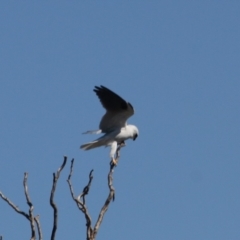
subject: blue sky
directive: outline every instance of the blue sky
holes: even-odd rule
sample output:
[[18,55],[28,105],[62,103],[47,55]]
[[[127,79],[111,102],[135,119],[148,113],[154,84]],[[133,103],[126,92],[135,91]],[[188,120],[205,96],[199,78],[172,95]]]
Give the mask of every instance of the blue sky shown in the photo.
[[[94,222],[108,194],[106,177],[109,165],[109,149],[101,148],[85,152],[78,149],[80,145],[95,138],[81,134],[86,130],[97,129],[99,121],[104,111],[93,91],[94,85],[103,85],[115,91],[134,106],[136,113],[129,121],[139,127],[140,135],[136,142],[128,141],[126,147],[122,149],[120,162],[114,173],[114,186],[116,190],[116,199],[106,214],[96,239],[121,239],[208,240],[240,240],[240,189],[240,138],[240,112],[239,108],[240,98],[240,27],[240,1],[174,1],[167,1],[30,1],[0,1],[0,66],[0,107],[1,111],[0,126],[0,190],[23,210],[28,211],[22,187],[23,173],[29,172],[28,184],[30,196],[35,207],[34,212],[40,216],[44,239],[49,239],[52,227],[52,210],[49,204],[49,198],[52,181],[52,174],[62,163],[63,155],[67,155],[69,160],[58,183],[55,199],[59,209],[59,227],[56,239],[85,239],[85,218],[72,201],[66,180],[69,172],[70,160],[75,157],[73,184],[76,195],[87,184],[89,171],[94,168],[94,179],[87,200],[88,207]],[[30,239],[29,223],[0,200],[0,234],[6,239]]]

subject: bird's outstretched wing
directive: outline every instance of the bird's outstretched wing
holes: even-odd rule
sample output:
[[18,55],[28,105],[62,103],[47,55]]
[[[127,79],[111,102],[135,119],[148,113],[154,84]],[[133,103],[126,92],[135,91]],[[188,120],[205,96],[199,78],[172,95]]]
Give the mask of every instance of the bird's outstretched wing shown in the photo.
[[114,130],[118,128],[126,126],[127,119],[134,114],[134,110],[132,106],[129,102],[127,102],[114,92],[103,86],[97,87],[99,86],[95,86],[94,92],[96,93],[100,100],[103,106],[106,110],[105,114],[102,118],[99,127],[102,131],[104,133]]

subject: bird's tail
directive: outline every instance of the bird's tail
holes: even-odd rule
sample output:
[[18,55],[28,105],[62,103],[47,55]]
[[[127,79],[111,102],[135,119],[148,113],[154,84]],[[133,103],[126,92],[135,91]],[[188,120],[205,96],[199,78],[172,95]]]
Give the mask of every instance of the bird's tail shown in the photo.
[[98,130],[90,130],[83,133],[84,134],[98,134],[102,133],[102,130],[100,129]]
[[104,146],[105,144],[105,142],[103,141],[95,140],[95,141],[84,144],[79,147],[84,150],[89,150],[97,147]]

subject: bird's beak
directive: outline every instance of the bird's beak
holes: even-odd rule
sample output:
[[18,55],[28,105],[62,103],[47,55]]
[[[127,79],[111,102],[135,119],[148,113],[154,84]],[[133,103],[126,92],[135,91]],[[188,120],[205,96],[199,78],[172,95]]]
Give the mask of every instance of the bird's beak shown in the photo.
[[133,136],[133,140],[135,141],[138,136],[138,134],[137,134]]

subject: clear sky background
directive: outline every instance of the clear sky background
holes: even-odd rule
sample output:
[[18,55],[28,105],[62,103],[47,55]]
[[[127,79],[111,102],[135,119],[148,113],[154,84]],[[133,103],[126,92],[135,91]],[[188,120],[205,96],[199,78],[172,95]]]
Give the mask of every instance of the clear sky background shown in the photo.
[[[94,85],[103,85],[111,89],[130,102],[135,107],[135,114],[128,122],[139,126],[140,134],[135,142],[129,140],[121,152],[121,159],[114,173],[114,186],[116,190],[116,197],[105,216],[97,237],[98,240],[112,239],[117,240],[147,239],[182,240],[236,240],[240,239],[240,88],[240,1],[233,1],[50,1],[9,1],[0,2],[0,69],[0,190],[23,210],[28,211],[22,185],[24,171],[29,173],[28,183],[35,214],[40,216],[44,239],[49,239],[52,229],[53,213],[49,203],[52,175],[62,163],[64,154],[68,156],[68,162],[58,183],[55,200],[59,209],[59,226],[56,239],[85,239],[85,219],[72,200],[66,180],[69,172],[71,158],[75,158],[73,185],[76,194],[80,193],[88,181],[89,170],[94,169],[94,179],[86,202],[94,223],[108,194],[107,177],[109,166],[109,148],[100,148],[85,152],[79,149],[80,144],[93,140],[95,136],[81,135],[85,131],[97,128],[104,111],[93,91]],[[0,234],[6,239],[30,239],[29,223],[0,199]]]

